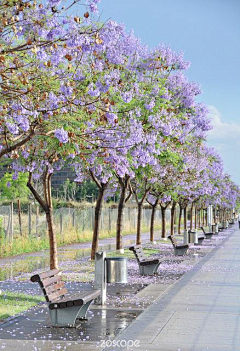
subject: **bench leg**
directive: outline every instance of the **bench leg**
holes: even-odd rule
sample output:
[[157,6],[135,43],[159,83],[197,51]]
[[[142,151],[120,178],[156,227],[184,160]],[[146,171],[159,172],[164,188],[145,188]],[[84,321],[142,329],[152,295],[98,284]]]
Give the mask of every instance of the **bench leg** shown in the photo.
[[213,234],[210,235],[206,234],[205,233],[206,239],[211,240]]
[[188,248],[174,248],[175,255],[178,256],[185,256],[183,255],[187,254]]
[[91,304],[93,300],[91,300],[85,304],[81,307],[77,316],[77,320],[87,320],[86,315],[90,305]]
[[202,245],[204,238],[200,238],[200,240],[198,237],[198,243],[194,243],[194,245],[198,246],[196,245]]
[[147,265],[145,266],[141,266],[139,265],[140,270],[140,274],[143,275],[152,275],[156,274],[160,264],[160,262],[156,264]]
[[73,307],[69,307],[60,309],[49,310],[51,321],[53,326],[60,327],[74,327],[76,322],[76,319],[82,307],[83,306],[71,306]]

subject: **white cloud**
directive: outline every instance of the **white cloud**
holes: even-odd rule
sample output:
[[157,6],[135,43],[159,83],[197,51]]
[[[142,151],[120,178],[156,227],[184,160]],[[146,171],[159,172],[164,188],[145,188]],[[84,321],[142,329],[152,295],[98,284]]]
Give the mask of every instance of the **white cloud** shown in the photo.
[[223,121],[222,117],[219,111],[216,107],[212,106],[208,106],[208,108],[210,112],[209,114],[212,121],[213,130],[212,128],[212,130],[208,132],[208,138],[207,138],[209,141],[213,140],[226,141],[227,139],[233,141],[233,138],[235,142],[240,141],[240,123]]
[[240,123],[228,121],[224,121],[219,111],[216,107],[212,106],[208,106],[209,110],[209,114],[212,122],[213,129],[207,133],[207,137],[208,145],[214,147],[221,157],[223,159],[225,171],[232,176],[233,181],[240,185],[240,164],[236,161],[239,157],[240,145]]

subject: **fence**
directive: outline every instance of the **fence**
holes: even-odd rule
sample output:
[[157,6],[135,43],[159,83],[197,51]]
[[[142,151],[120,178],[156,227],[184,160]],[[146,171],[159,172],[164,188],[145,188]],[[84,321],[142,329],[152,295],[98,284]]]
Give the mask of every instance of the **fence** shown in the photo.
[[[39,206],[35,204],[29,204],[27,213],[22,213],[19,220],[19,212],[13,208],[13,204],[6,206],[0,206],[0,217],[1,235],[11,240],[22,235],[26,236],[45,237],[47,226],[45,214],[39,211]],[[64,235],[68,231],[74,231],[80,235],[86,232],[92,232],[94,221],[94,206],[90,206],[82,209],[78,208],[61,208],[53,211],[54,227],[57,234]],[[100,232],[106,232],[110,233],[115,231],[117,218],[117,208],[103,207],[100,222]],[[126,207],[124,212],[123,229],[124,233],[136,231],[137,226],[137,208],[130,207]],[[142,228],[147,230],[150,226],[151,212],[151,208],[144,208],[142,218]],[[155,223],[156,227],[159,227],[161,223],[161,212],[158,208],[156,212],[156,218]],[[169,223],[170,219],[170,211],[166,210],[166,222]]]

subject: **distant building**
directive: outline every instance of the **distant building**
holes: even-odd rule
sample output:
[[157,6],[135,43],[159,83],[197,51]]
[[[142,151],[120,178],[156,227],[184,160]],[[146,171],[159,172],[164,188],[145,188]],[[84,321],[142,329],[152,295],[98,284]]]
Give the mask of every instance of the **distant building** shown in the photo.
[[[68,178],[71,182],[72,181],[75,179],[75,174],[71,168],[65,168],[61,170],[54,172],[52,178],[52,187],[55,188],[60,188]],[[11,166],[5,165],[0,168],[0,178],[2,178],[6,172],[10,172],[9,173],[12,171],[10,167]]]
[[70,168],[65,168],[59,171],[54,172],[52,178],[52,187],[54,188],[58,188],[62,186],[67,179],[71,180],[69,181],[74,181],[75,177],[75,172]]

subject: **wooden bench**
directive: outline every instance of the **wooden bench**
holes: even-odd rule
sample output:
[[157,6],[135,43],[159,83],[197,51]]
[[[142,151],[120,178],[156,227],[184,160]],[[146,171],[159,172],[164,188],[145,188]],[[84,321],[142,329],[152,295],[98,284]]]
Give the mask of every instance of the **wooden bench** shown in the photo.
[[189,250],[189,245],[185,244],[178,244],[176,238],[173,236],[171,235],[167,237],[169,238],[172,243],[174,250],[176,256],[185,256],[183,255],[187,254],[188,248]]
[[204,228],[205,227],[200,227],[202,230],[204,234],[207,239],[211,239],[213,234],[213,232],[206,232]]
[[[202,243],[205,238],[205,236],[198,234],[197,235],[198,239],[198,243],[194,243],[194,245],[202,245]],[[189,236],[191,233],[197,233],[195,231],[191,230],[189,230],[188,232]]]
[[218,231],[220,231],[220,232],[224,230],[224,228],[221,221],[220,223],[219,221],[218,226]]
[[82,320],[86,319],[86,314],[89,307],[92,301],[100,295],[100,290],[85,291],[80,293],[70,295],[64,283],[61,278],[61,273],[58,269],[54,269],[49,271],[34,275],[29,279],[33,282],[38,282],[42,290],[48,305],[51,321],[53,326],[64,327],[74,327],[77,320]]
[[134,254],[137,260],[139,267],[141,276],[142,275],[152,275],[156,274],[160,264],[163,260],[164,259],[152,259],[146,256],[143,251],[142,246],[143,245],[135,245],[128,248],[134,253]]

